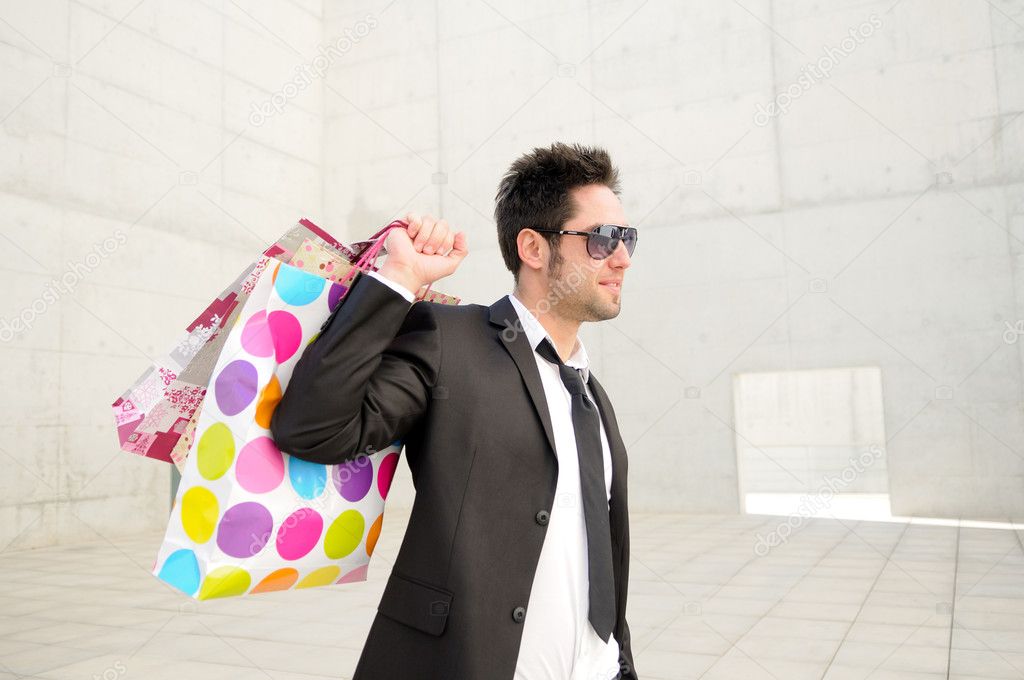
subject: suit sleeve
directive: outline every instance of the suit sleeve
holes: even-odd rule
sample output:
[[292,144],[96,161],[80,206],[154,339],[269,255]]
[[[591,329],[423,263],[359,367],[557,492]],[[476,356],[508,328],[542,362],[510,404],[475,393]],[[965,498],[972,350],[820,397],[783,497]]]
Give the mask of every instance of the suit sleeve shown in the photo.
[[413,303],[415,300],[413,293],[408,290],[403,286],[379,273],[378,271],[369,271],[364,274],[383,283],[403,296],[409,303]]
[[405,434],[425,411],[440,368],[441,346],[440,331],[429,303],[419,302],[410,306],[407,298],[381,280],[359,274],[345,298],[326,321],[318,337],[304,349],[283,396],[272,417],[270,430],[280,450],[301,459],[324,464],[336,464],[352,460],[362,453],[380,450]]

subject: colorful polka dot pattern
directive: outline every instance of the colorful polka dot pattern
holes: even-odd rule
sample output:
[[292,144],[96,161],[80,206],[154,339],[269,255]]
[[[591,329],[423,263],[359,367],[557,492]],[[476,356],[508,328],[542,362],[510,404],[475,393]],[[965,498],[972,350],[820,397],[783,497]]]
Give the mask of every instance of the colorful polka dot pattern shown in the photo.
[[326,486],[327,470],[325,466],[291,457],[288,464],[289,470],[289,478],[294,492],[303,499],[310,500],[317,498],[322,494]]
[[194,595],[200,586],[200,572],[198,562],[194,551],[187,549],[179,549],[169,555],[164,562],[159,572],[159,577],[163,580],[190,595]]
[[219,506],[216,496],[209,490],[200,486],[189,488],[183,495],[180,512],[182,526],[188,537],[198,544],[206,543],[213,535],[219,513]]
[[269,430],[273,414],[284,395],[291,372],[331,311],[339,305],[348,288],[269,258],[262,275],[229,332],[210,381],[211,397],[205,400],[164,541],[153,571],[160,579],[199,600],[363,581],[382,529],[384,504],[399,461],[402,442],[396,441],[370,456],[360,455],[344,464],[325,466],[291,457],[278,449]]
[[320,540],[323,533],[324,524],[322,516],[315,510],[311,508],[301,508],[287,517],[279,528],[276,541],[278,553],[285,560],[297,560],[309,554]]
[[236,476],[238,484],[247,491],[255,494],[266,493],[278,487],[284,478],[284,464],[283,455],[278,449],[271,437],[256,437],[244,446],[239,455],[236,467]]

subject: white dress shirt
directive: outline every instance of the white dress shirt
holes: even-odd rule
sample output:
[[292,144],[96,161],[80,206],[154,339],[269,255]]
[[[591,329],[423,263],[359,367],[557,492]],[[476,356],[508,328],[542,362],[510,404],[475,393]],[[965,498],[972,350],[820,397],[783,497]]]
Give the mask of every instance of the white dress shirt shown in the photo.
[[[571,412],[571,396],[561,380],[558,367],[534,351],[534,356],[541,378],[552,424],[558,467],[555,497],[529,600],[514,680],[612,680],[618,673],[618,643],[613,633],[607,642],[600,639],[589,621],[589,589],[587,533],[581,498],[581,485],[577,447]],[[509,295],[530,345],[534,350],[545,337],[554,342],[538,320],[515,295]],[[581,370],[584,383],[589,380],[589,361],[583,342],[577,337],[575,348],[564,364]],[[607,498],[610,502],[612,472],[610,449],[603,424],[600,431]],[[586,386],[587,396],[593,401],[591,390]]]
[[[601,640],[589,621],[589,579],[586,525],[581,499],[581,485],[577,447],[571,413],[571,397],[560,376],[558,368],[535,351],[542,340],[550,337],[534,315],[513,295],[509,295],[531,348],[540,374],[554,434],[558,471],[554,500],[529,599],[514,680],[612,680],[619,672],[619,644],[612,633],[607,642]],[[565,364],[581,370],[584,383],[589,380],[589,360],[581,340],[577,337],[575,349]],[[600,430],[607,499],[610,503],[612,472],[610,449],[602,422]],[[416,298],[408,289],[376,272],[366,272],[412,302]],[[593,401],[592,393],[586,384],[587,395]]]

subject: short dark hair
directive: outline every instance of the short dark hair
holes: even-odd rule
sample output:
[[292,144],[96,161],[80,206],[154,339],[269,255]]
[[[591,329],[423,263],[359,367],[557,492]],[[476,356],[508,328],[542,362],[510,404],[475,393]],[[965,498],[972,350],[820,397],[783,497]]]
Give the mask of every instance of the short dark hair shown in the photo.
[[[494,215],[497,226],[499,244],[506,267],[512,272],[517,283],[522,262],[518,255],[517,235],[524,228],[560,229],[575,214],[575,206],[569,191],[582,186],[600,184],[606,186],[616,194],[620,194],[618,171],[612,164],[608,152],[602,148],[555,142],[549,148],[539,147],[515,160],[500,182],[495,201]],[[560,234],[544,234],[556,255]]]

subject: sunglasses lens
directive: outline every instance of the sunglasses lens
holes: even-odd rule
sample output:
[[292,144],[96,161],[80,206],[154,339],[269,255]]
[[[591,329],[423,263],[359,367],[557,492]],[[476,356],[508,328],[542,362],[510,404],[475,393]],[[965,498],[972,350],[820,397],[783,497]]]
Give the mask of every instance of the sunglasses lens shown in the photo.
[[621,241],[625,244],[628,254],[632,255],[637,239],[637,234],[635,228],[624,228],[613,225],[602,225],[592,231],[588,241],[588,252],[595,259],[605,259],[614,253]]
[[626,230],[622,238],[628,253],[631,257],[637,244],[637,233],[635,229],[631,228]]
[[613,238],[609,236],[595,231],[591,233],[588,239],[588,253],[595,259],[605,259],[613,254],[619,243],[619,238]]

